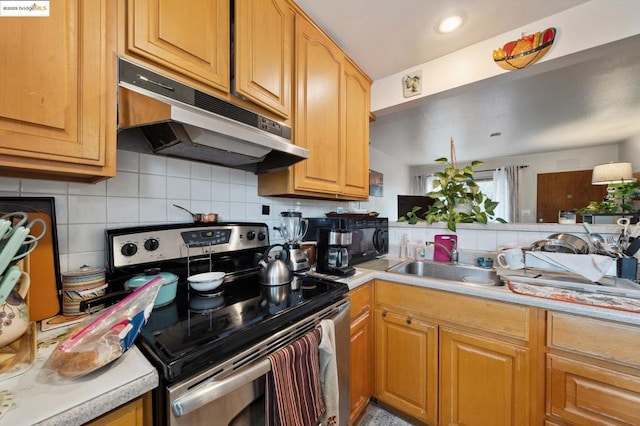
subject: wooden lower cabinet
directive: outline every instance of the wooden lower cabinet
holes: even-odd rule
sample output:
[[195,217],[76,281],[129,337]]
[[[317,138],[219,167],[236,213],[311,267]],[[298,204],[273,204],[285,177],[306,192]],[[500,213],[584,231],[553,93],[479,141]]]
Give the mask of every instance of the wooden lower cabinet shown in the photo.
[[375,364],[376,396],[378,400],[393,407],[414,418],[426,423],[435,424],[437,417],[437,376],[438,362],[437,348],[438,332],[437,326],[422,320],[409,313],[384,309],[375,309],[375,347]]
[[373,393],[373,346],[372,289],[372,283],[367,283],[349,292],[351,300],[350,363],[350,415],[349,424],[353,424],[366,407]]
[[383,403],[423,423],[431,425],[492,425],[538,425],[544,421],[544,373],[543,366],[544,312],[536,308],[380,280],[375,281],[375,396]]
[[547,339],[548,353],[546,359],[547,415],[550,422],[565,425],[640,425],[640,342],[640,327],[557,312],[549,312],[547,319]]
[[123,405],[103,415],[92,421],[88,422],[85,426],[146,426],[151,425],[151,394],[147,393],[130,402]]
[[496,426],[505,425],[529,425],[529,369],[529,349],[445,327],[440,329],[440,424],[447,425],[483,426],[488,425]]

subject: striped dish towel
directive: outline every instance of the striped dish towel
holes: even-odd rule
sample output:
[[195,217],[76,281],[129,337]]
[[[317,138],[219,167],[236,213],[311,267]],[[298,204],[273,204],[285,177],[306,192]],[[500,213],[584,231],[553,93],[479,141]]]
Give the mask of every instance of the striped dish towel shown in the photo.
[[322,333],[320,329],[316,328],[295,342],[277,351],[268,357],[271,363],[271,370],[266,377],[266,426],[311,426],[316,425],[321,414],[326,410],[322,399],[319,375],[319,363],[318,348]]

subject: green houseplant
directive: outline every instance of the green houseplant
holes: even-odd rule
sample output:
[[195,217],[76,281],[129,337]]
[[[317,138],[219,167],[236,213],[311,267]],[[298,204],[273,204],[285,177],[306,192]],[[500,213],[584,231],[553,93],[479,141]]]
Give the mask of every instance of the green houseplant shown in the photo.
[[494,211],[499,203],[492,200],[483,193],[474,179],[474,168],[483,163],[476,160],[461,168],[444,157],[434,161],[439,164],[444,164],[445,168],[441,171],[434,173],[435,179],[433,183],[433,190],[425,194],[436,200],[420,218],[416,213],[419,207],[415,207],[412,211],[405,214],[399,221],[406,221],[410,224],[415,224],[422,220],[430,224],[437,222],[446,222],[449,230],[456,232],[458,223],[487,223],[490,219],[503,223],[507,223],[504,219],[495,217]]
[[635,213],[633,209],[633,198],[637,196],[640,192],[640,183],[634,181],[608,185],[608,196],[602,201],[592,201],[585,207],[576,210],[581,214],[601,214],[624,213]]

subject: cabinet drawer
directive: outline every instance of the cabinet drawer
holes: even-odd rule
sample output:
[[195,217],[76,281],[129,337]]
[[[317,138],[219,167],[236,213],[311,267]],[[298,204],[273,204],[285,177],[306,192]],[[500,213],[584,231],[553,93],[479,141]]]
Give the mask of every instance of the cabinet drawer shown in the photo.
[[350,316],[352,321],[363,313],[371,310],[372,297],[371,294],[371,283],[366,283],[350,291],[348,294],[351,300]]
[[640,327],[555,312],[548,312],[547,345],[551,348],[555,348],[636,367],[640,367]]
[[554,355],[547,355],[547,414],[559,417],[574,424],[605,425],[613,425],[640,424],[640,378],[638,377],[568,359]]
[[375,287],[375,302],[404,308],[421,313],[430,317],[471,327],[481,330],[529,342],[534,308],[528,308],[523,306],[463,295],[428,289],[409,285],[377,280]]

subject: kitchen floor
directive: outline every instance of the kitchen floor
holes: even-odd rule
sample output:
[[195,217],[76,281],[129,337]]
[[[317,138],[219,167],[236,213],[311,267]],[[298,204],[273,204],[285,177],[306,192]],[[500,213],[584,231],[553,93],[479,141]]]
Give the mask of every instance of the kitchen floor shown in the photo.
[[412,426],[412,424],[400,418],[378,406],[374,403],[370,402],[360,419],[354,426]]

